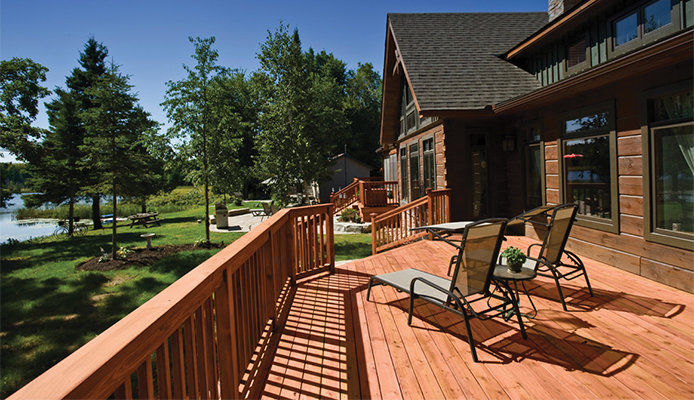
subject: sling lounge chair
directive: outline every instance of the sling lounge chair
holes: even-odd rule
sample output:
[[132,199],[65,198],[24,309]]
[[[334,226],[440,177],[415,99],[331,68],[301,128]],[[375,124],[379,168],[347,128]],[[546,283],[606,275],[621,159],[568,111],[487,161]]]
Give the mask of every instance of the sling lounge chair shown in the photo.
[[[507,219],[486,219],[470,224],[463,232],[463,246],[460,247],[453,275],[451,280],[417,269],[408,269],[370,277],[367,295],[369,301],[371,287],[375,285],[387,285],[410,295],[408,324],[411,324],[415,298],[419,298],[462,316],[464,320],[473,360],[478,361],[469,321],[472,317],[482,320],[506,314],[507,307],[511,306],[515,311],[523,338],[527,338],[514,293],[504,281],[494,281],[495,285],[501,285],[498,295],[489,291],[493,279],[493,275]],[[489,304],[492,299],[500,304],[493,306]],[[478,310],[472,308],[473,303],[477,306]],[[479,304],[486,308],[480,309]]]
[[[543,242],[531,244],[527,249],[528,261],[536,263],[537,275],[554,278],[563,308],[568,311],[559,279],[572,280],[584,276],[589,293],[593,297],[593,292],[583,263],[577,255],[565,249],[566,244],[577,212],[577,205],[570,203],[556,206],[547,212],[552,216],[548,225],[548,232]],[[537,246],[541,247],[537,257],[531,257],[531,249]],[[561,261],[564,254],[567,262]]]

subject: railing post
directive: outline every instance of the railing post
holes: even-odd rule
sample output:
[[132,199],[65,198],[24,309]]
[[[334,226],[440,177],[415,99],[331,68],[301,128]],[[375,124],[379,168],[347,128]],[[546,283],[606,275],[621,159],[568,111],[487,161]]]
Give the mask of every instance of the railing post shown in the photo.
[[[426,191],[427,200],[428,220],[427,224],[430,225],[434,224],[434,202],[433,193],[431,188],[427,188]],[[429,241],[434,239],[433,234],[428,234]]]
[[334,204],[330,203],[327,209],[326,220],[327,228],[327,241],[326,245],[329,259],[330,263],[330,269],[331,273],[335,273],[335,262],[334,239],[334,229],[333,210]]
[[446,195],[446,222],[451,222],[451,190],[447,188]]
[[289,263],[291,270],[290,272],[291,284],[294,285],[296,284],[296,273],[298,260],[297,247],[297,225],[296,220],[293,215],[291,211],[288,214],[289,222],[288,220],[289,228],[287,234],[287,238],[289,245],[289,256],[290,258]]
[[372,247],[372,255],[376,255],[377,253],[377,234],[376,230],[375,219],[377,215],[376,213],[371,213],[370,215],[371,219]]
[[358,201],[362,203],[365,206],[367,206],[366,198],[365,194],[364,185],[364,181],[360,180],[358,186]]

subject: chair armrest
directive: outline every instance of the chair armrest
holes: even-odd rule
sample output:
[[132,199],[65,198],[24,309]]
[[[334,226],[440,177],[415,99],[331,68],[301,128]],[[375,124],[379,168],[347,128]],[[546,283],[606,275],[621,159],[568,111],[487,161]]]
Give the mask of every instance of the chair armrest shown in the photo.
[[530,255],[531,248],[533,248],[535,246],[541,246],[541,244],[539,243],[534,243],[530,245],[529,245],[526,251],[527,256],[529,257]]
[[543,264],[548,267],[552,267],[552,265],[543,259],[533,257],[529,256],[526,256],[526,258],[530,260],[539,262],[539,263]]
[[450,295],[452,295],[449,290],[443,288],[435,284],[430,281],[420,277],[416,277],[411,280],[410,285],[410,292],[411,294],[415,294],[415,282],[420,281],[428,286],[429,286],[443,293]]

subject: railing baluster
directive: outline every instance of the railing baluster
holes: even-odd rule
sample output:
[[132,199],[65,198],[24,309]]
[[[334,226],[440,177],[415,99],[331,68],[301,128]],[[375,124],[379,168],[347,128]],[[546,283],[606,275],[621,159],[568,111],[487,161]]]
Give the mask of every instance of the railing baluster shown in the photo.
[[173,387],[173,397],[177,399],[182,399],[187,398],[186,393],[186,385],[185,364],[183,342],[182,328],[178,328],[171,338],[171,346],[173,373],[172,377]]
[[170,399],[172,396],[171,385],[170,364],[168,340],[167,338],[160,347],[157,349],[156,354],[157,381],[158,387],[158,397],[161,399]]
[[238,366],[236,340],[236,335],[232,335],[232,328],[236,322],[235,310],[233,304],[230,300],[230,294],[232,291],[231,281],[228,268],[224,272],[224,278],[223,283],[215,292],[215,302],[217,314],[217,332],[219,344],[219,359],[220,369],[219,373],[220,381],[220,398],[225,399],[237,398],[238,394],[239,375]]
[[151,361],[151,357],[149,354],[140,366],[137,371],[138,395],[138,399],[154,399],[153,375]]
[[194,323],[194,315],[192,314],[186,319],[184,327],[184,333],[186,348],[186,377],[188,392],[190,398],[199,398],[201,391],[198,382],[199,382],[198,375],[199,375],[197,361],[197,353]]

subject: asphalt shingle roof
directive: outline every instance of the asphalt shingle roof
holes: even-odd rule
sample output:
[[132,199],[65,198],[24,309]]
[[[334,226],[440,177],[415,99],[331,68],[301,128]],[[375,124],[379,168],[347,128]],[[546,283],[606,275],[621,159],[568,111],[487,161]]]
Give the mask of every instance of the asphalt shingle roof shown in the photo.
[[388,14],[389,19],[416,97],[422,110],[462,110],[479,109],[537,89],[540,85],[533,75],[497,57],[535,32],[549,21],[546,12],[530,13],[450,13]]

